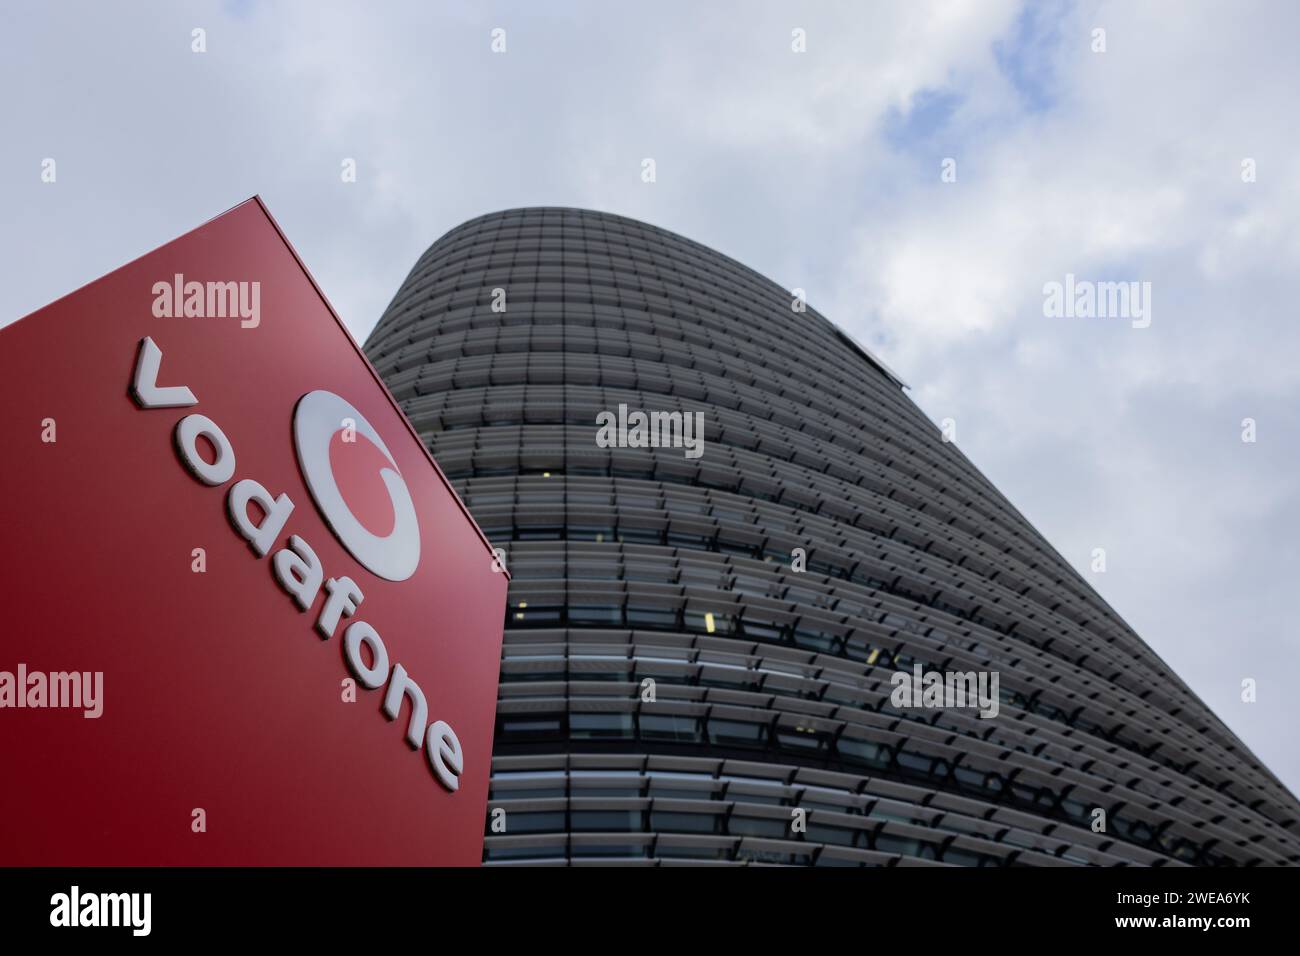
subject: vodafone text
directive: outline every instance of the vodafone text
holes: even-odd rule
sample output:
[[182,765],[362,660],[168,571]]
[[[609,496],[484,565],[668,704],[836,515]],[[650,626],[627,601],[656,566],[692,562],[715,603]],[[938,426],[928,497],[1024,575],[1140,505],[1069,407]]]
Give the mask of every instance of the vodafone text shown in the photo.
[[[424,693],[399,662],[389,667],[388,653],[379,632],[365,621],[357,620],[345,627],[342,650],[349,669],[362,686],[373,691],[387,685],[381,708],[389,720],[397,719],[405,697],[412,706],[404,739],[413,750],[423,748],[431,770],[447,791],[457,791],[464,760],[459,740],[450,725],[440,719],[427,726],[428,708]],[[327,578],[314,549],[296,533],[271,557],[275,579],[303,613],[311,609],[323,587],[326,596],[314,626],[323,640],[331,639],[344,616],[351,617],[365,598],[360,588],[349,576]],[[229,520],[259,558],[265,557],[280,537],[296,504],[284,493],[274,497],[261,483],[246,477],[231,484],[225,499]],[[189,414],[177,422],[174,433],[175,447],[185,467],[201,483],[214,488],[233,479],[236,465],[234,446],[214,421],[200,414]],[[150,337],[141,341],[131,385],[131,394],[140,409],[188,407],[198,403],[193,393],[185,386],[159,386],[157,382],[163,354]],[[381,575],[401,581],[413,571],[410,548],[418,562],[418,531],[405,531],[416,539],[404,553],[401,568],[379,568]],[[334,406],[354,413],[358,427],[371,428],[352,407],[332,393],[312,392],[299,401],[299,410],[313,411],[319,396],[328,396]],[[331,505],[326,517],[337,532],[343,503],[325,498]],[[203,437],[217,452],[211,463],[199,453],[198,438]],[[405,487],[394,470],[387,478],[390,494]],[[256,504],[261,512],[260,523],[249,516],[249,504]],[[362,646],[369,649],[370,662],[367,666]],[[375,539],[364,535],[362,540],[372,547]],[[368,555],[367,565],[381,556]],[[312,429],[295,429],[300,434],[309,434]],[[359,547],[344,537],[345,546]],[[345,529],[355,539],[357,529]]]
[[68,893],[56,893],[51,898],[50,924],[55,927],[131,927],[134,936],[148,936],[151,931],[151,893],[81,893],[78,886],[73,885]]

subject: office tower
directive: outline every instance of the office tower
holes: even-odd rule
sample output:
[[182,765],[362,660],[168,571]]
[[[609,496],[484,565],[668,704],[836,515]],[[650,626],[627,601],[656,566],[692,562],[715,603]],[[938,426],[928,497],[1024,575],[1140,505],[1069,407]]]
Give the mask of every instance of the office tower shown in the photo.
[[[887,367],[787,290],[701,244],[624,217],[571,209],[533,208],[483,215],[448,232],[419,259],[368,341],[366,352],[511,570],[485,861],[492,862],[770,863],[833,865],[1250,865],[1300,862],[1297,801],[917,408]],[[997,676],[996,708],[897,706],[894,675]],[[662,425],[659,447],[641,447],[634,412]],[[701,414],[704,445],[689,447],[684,427]]]

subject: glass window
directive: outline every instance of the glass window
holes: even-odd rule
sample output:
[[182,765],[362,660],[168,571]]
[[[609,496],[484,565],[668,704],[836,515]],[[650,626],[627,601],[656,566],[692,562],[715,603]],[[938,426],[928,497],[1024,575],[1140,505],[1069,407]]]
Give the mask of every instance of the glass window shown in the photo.
[[504,737],[515,739],[525,739],[532,738],[549,739],[561,736],[561,720],[557,717],[505,716],[500,719],[499,733]]
[[593,626],[612,625],[616,626],[622,623],[622,608],[618,606],[598,605],[573,605],[568,608],[568,619],[571,624],[578,626]]
[[554,525],[524,526],[518,527],[515,531],[515,536],[518,541],[552,540],[558,540],[562,538],[564,529],[559,523]]
[[708,719],[709,741],[716,745],[729,745],[747,747],[762,747],[767,739],[767,727],[760,724],[714,718]]
[[889,765],[889,748],[869,741],[845,737],[841,737],[836,743],[836,749],[841,758],[848,763],[877,768],[883,768]]
[[661,857],[708,859],[727,859],[730,855],[728,846],[675,845],[661,840],[657,842],[656,854]]
[[574,857],[639,858],[647,855],[648,845],[644,843],[607,843],[587,844],[574,839],[570,848],[570,853]]
[[652,830],[663,832],[715,833],[720,831],[721,816],[717,814],[709,814],[689,813],[670,811],[653,810],[650,814],[650,825]]
[[[544,832],[565,832],[565,813],[561,811],[529,812],[506,812],[506,825],[512,834]],[[489,815],[488,825],[490,829],[491,820]]]
[[806,627],[799,627],[794,632],[794,642],[797,646],[825,653],[836,653],[841,639],[834,635]]
[[880,833],[875,838],[875,847],[877,851],[917,857],[925,859],[935,859],[937,855],[933,844],[909,837],[905,837],[887,833]]
[[738,813],[732,815],[728,822],[728,832],[733,835],[765,837],[778,839],[790,835],[790,822],[780,819],[776,819],[749,817]]
[[661,529],[640,528],[620,525],[618,539],[624,543],[655,544],[663,544],[664,533]]
[[573,810],[569,813],[573,831],[593,831],[638,832],[643,829],[643,814],[641,810]]
[[847,846],[854,846],[859,831],[847,828],[822,825],[810,822],[807,828],[806,837],[809,841]]
[[678,617],[675,609],[656,608],[643,606],[636,607],[630,606],[627,609],[627,623],[628,627],[665,630],[674,630],[678,628]]
[[914,774],[928,776],[932,775],[933,758],[907,750],[900,750],[896,757],[899,767]]
[[829,748],[830,736],[810,727],[794,726],[796,727],[779,726],[777,730],[777,737],[778,745],[783,749],[801,752],[820,752]]
[[991,865],[997,865],[997,860],[984,854],[965,849],[950,846],[944,851],[943,862],[969,867],[975,867]]
[[642,712],[639,716],[640,731],[642,738],[692,742],[699,742],[702,736],[700,722],[697,718],[685,715],[653,714]]
[[633,733],[633,716],[629,713],[572,713],[569,717],[570,736],[577,738],[618,738],[631,737]]
[[566,788],[564,782],[545,784],[523,787],[502,787],[499,781],[491,787],[491,801],[523,799],[537,799],[560,798],[566,796]]
[[786,850],[760,849],[749,847],[741,847],[736,854],[736,860],[749,860],[755,862],[800,866],[810,865],[812,861],[812,850]]
[[515,606],[507,608],[506,619],[506,627],[542,627],[558,625],[561,620],[563,609],[558,605],[543,605],[533,602],[520,601]]
[[565,857],[565,840],[560,840],[553,844],[548,844],[544,846],[522,846],[504,845],[489,841],[486,845],[486,858],[490,860],[521,859],[549,859]]

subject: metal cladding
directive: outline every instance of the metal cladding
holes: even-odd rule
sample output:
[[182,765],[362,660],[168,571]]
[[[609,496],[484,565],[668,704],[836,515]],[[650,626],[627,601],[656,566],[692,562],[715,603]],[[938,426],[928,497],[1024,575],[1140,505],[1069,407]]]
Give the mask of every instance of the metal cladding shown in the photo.
[[[753,862],[831,865],[1265,865],[1300,862],[1300,804],[927,419],[882,364],[789,292],[729,258],[672,233],[623,217],[571,209],[531,208],[481,216],[447,233],[419,259],[370,338],[365,351],[511,571],[485,853],[486,862]],[[896,676],[934,673],[992,676],[993,708],[899,705]],[[701,454],[668,440],[671,414],[703,424]],[[629,408],[664,424],[664,441],[635,441]]]

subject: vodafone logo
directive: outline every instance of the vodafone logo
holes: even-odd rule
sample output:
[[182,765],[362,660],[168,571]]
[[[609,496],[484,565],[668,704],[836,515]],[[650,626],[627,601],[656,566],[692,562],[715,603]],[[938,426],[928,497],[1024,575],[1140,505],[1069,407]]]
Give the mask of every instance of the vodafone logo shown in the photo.
[[[364,566],[379,577],[396,582],[407,580],[416,570],[420,556],[420,534],[414,502],[391,453],[373,426],[348,402],[332,392],[320,390],[307,393],[298,402],[294,412],[293,431],[297,459],[310,492],[322,516],[343,545]],[[373,504],[377,492],[368,486],[365,479],[381,481],[388,498],[388,509]],[[365,508],[359,516],[349,503],[349,499]]]
[[[318,554],[301,534],[284,534],[296,505],[287,493],[276,494],[252,477],[235,480],[237,463],[234,445],[216,421],[194,412],[176,422],[172,440],[183,466],[198,481],[209,488],[227,485],[226,512],[232,526],[260,560],[269,556],[276,581],[301,612],[310,612],[324,594],[314,625],[319,638],[328,641],[343,627],[342,650],[345,664],[362,689],[383,691],[381,711],[390,722],[400,718],[404,701],[411,702],[404,738],[412,750],[423,750],[433,774],[448,791],[458,791],[465,758],[455,731],[445,720],[430,720],[430,706],[421,687],[400,662],[390,661],[387,646],[376,628],[363,619],[353,619],[366,597],[361,586],[348,575],[329,576]],[[370,423],[349,403],[332,392],[317,389],[298,399],[292,419],[296,454],[309,491],[330,529],[360,563],[382,578],[400,583],[413,575],[420,558],[419,527],[411,495],[388,448]],[[199,404],[196,396],[186,385],[159,386],[162,352],[150,337],[141,340],[129,392],[140,409],[184,408]]]

